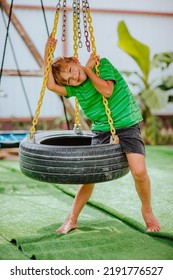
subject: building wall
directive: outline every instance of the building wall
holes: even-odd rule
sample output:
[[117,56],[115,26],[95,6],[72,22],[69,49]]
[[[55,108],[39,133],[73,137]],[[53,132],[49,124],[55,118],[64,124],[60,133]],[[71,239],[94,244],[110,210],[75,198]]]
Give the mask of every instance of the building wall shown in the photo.
[[[129,30],[133,37],[149,46],[151,50],[151,57],[158,52],[166,52],[173,51],[173,38],[172,34],[173,18],[173,0],[147,0],[143,1],[135,0],[131,1],[127,0],[109,0],[105,1],[93,0],[89,0],[97,49],[97,53],[102,57],[106,57],[120,70],[139,70],[135,62],[117,46],[118,37],[117,36],[117,26],[119,21],[124,20]],[[47,35],[46,28],[40,4],[40,0],[31,0],[29,1],[15,0],[14,12],[24,27],[26,31],[38,49],[43,57]],[[3,76],[1,80],[1,88],[7,97],[0,97],[0,118],[11,117],[29,117],[30,113],[21,84],[20,77],[7,77]],[[20,69],[38,70],[39,67],[11,23],[9,34]],[[65,46],[61,41],[62,27],[62,18],[60,17],[57,35],[58,41],[58,45],[54,56],[65,55],[70,56],[73,54],[72,11],[67,11],[67,38]],[[40,116],[46,117],[55,116],[64,116],[63,107],[61,102],[57,95],[46,90]],[[22,78],[31,109],[33,115],[36,109],[42,83],[42,77],[24,77]],[[50,1],[44,1],[46,15],[49,31],[52,29],[55,9],[58,0],[52,0]],[[16,69],[15,61],[11,49],[10,43],[8,40],[5,56],[4,65],[4,69]],[[2,14],[0,14],[0,36],[1,40],[0,49],[0,63],[2,60],[3,49],[6,33],[6,29],[3,21]],[[79,59],[83,65],[87,61],[89,54],[85,47],[79,50]],[[171,104],[167,109],[169,113],[173,112],[173,108]],[[72,1],[67,1],[67,6],[72,8]],[[26,7],[23,5],[31,5]],[[7,17],[5,16],[7,22]]]

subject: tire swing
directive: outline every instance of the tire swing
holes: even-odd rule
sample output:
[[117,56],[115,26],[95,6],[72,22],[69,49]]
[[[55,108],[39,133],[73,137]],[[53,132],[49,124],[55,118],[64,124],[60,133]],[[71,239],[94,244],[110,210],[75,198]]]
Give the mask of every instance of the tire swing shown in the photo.
[[[35,132],[35,128],[37,124],[44,95],[51,65],[52,57],[54,49],[50,47],[41,90],[37,108],[30,132],[30,136],[22,141],[21,142],[19,148],[19,162],[20,168],[23,174],[33,179],[46,182],[65,184],[85,184],[103,182],[117,179],[125,175],[129,172],[129,166],[125,155],[122,151],[113,123],[108,105],[108,101],[103,95],[103,101],[108,119],[112,136],[112,143],[100,145],[91,145],[93,134],[88,131],[82,131],[79,118],[79,108],[78,99],[75,100],[76,106],[76,116],[74,129],[70,131],[57,131]],[[89,7],[88,0],[82,0],[83,19],[87,50],[90,51],[90,42],[93,54],[96,55],[95,39],[93,33],[92,20]],[[80,0],[73,0],[73,21],[74,57],[78,58],[78,47],[82,47],[80,24]],[[55,38],[61,5],[60,4],[61,0],[58,1],[52,32],[52,36]],[[66,0],[63,0],[63,28],[62,41],[65,41],[66,7]],[[96,65],[96,72],[99,76],[99,62]],[[88,25],[89,34],[87,30],[87,25]],[[88,38],[90,34],[90,41]]]

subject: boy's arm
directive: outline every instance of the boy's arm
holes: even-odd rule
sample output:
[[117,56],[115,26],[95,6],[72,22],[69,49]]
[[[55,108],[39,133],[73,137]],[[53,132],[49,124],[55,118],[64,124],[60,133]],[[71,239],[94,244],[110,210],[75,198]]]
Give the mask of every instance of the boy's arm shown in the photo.
[[84,69],[87,75],[91,80],[93,84],[97,91],[107,98],[111,96],[113,91],[114,86],[114,82],[110,80],[104,80],[95,74],[92,70],[95,65],[97,59],[98,61],[99,59],[99,57],[94,58],[94,56],[92,53]]
[[67,96],[67,92],[65,86],[60,86],[57,84],[56,84],[52,73],[52,69],[50,67],[50,69],[48,77],[47,88],[51,91],[56,93],[60,95]]
[[[60,95],[67,96],[67,92],[65,87],[60,85],[56,84],[52,73],[52,67],[50,67],[50,70],[48,76],[47,87],[49,90],[54,92]],[[48,38],[45,48],[44,57],[44,70],[47,64],[47,61],[49,53],[49,48],[52,47],[55,49],[57,42],[57,40],[55,39],[50,35]]]

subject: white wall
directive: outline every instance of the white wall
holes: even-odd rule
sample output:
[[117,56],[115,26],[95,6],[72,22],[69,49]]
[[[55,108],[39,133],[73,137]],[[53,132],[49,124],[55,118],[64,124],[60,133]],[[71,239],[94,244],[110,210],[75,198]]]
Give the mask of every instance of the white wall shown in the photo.
[[[151,48],[151,56],[158,52],[164,52],[173,51],[173,38],[172,34],[173,16],[149,15],[145,15],[121,13],[97,13],[91,12],[97,49],[97,53],[102,57],[106,57],[120,70],[139,70],[134,61],[120,49],[117,46],[117,26],[119,21],[124,20],[133,37],[146,44]],[[7,94],[6,98],[0,97],[0,117],[29,117],[29,112],[19,79],[18,77],[3,77],[1,81],[1,88]],[[166,12],[173,13],[173,0],[147,0],[143,1],[135,0],[89,0],[90,8],[102,8],[115,10],[136,11],[161,12]],[[29,10],[15,9],[15,13],[18,18],[35,44],[42,56],[44,52],[44,47],[47,36],[43,15],[41,10]],[[18,62],[20,69],[40,69],[11,23],[10,30],[10,35]],[[46,91],[40,116],[59,116],[63,115],[63,108],[61,102],[55,94]],[[42,82],[42,78],[23,77],[24,83],[31,106],[33,115],[36,109]],[[67,51],[69,56],[73,54],[72,25],[72,13],[70,12],[68,17],[67,38]],[[4,69],[16,69],[12,52],[8,41],[4,65]],[[0,12],[0,64],[1,62],[6,31]],[[63,54],[63,45],[60,40],[61,34],[62,23],[60,18],[57,35],[59,41],[55,56]],[[46,11],[46,15],[50,32],[53,25],[54,11]],[[40,5],[40,0],[32,0],[28,1],[14,0],[14,4]],[[85,48],[79,51],[79,56],[81,63],[85,63],[89,55]],[[44,1],[44,4],[56,7],[58,0]],[[67,1],[68,6],[72,7],[72,0]]]

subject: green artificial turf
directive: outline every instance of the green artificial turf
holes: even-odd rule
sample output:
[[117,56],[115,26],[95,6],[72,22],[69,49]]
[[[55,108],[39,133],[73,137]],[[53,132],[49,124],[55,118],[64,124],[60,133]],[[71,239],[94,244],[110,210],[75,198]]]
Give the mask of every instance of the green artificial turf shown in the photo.
[[21,173],[17,162],[0,160],[0,259],[8,260],[15,259],[74,260],[78,259],[83,260],[88,260],[90,259],[99,260],[103,259],[108,260],[124,259],[129,260],[148,260],[150,259],[173,260],[173,218],[173,149],[170,147],[147,147],[147,164],[152,183],[153,204],[155,213],[161,223],[161,233],[146,234],[144,224],[140,211],[140,202],[134,189],[132,177],[130,173],[124,177],[115,181],[97,184],[90,200],[81,213],[79,220],[79,229],[72,231],[68,234],[57,234],[55,231],[62,223],[70,210],[78,186],[57,185],[38,182],[26,177]]
[[0,234],[0,260],[26,260],[30,259],[28,257],[24,255],[24,253],[19,250],[15,245],[8,241],[3,237]]

